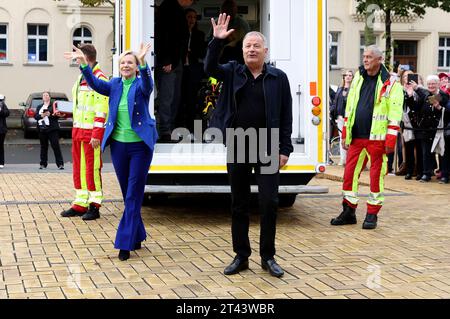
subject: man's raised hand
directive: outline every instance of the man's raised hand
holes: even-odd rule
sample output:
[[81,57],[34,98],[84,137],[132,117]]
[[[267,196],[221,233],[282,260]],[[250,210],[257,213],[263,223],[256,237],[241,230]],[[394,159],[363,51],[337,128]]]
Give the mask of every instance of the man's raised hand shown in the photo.
[[223,13],[219,15],[217,23],[217,25],[214,19],[215,18],[211,18],[211,21],[213,29],[213,34],[214,38],[221,39],[225,39],[236,30],[232,29],[228,30],[228,26],[231,18],[230,16],[225,14],[226,13]]

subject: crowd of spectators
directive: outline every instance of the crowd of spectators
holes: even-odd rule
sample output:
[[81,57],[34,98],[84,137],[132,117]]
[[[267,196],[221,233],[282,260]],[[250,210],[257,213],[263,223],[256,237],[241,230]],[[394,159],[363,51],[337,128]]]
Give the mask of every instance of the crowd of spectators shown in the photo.
[[[407,66],[398,65],[397,77],[403,87],[404,94],[403,117],[401,125],[401,131],[398,136],[396,153],[388,155],[388,174],[402,176],[407,180],[415,180],[425,183],[435,178],[442,184],[449,184],[450,151],[450,73],[431,74],[424,78],[419,74],[415,73]],[[335,127],[341,127],[339,120],[342,115],[342,110],[345,105],[345,98],[342,97],[342,92],[348,91],[349,83],[345,79],[351,72],[347,71],[343,74],[343,82],[336,92],[340,93],[330,100],[330,117]],[[340,165],[345,165],[345,153],[340,159]]]

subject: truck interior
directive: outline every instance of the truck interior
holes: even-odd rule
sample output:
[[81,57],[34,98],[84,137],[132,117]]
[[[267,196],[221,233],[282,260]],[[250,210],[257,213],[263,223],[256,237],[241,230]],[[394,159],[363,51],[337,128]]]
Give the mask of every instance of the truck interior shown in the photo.
[[[199,136],[194,134],[194,121],[197,121],[197,126],[202,122],[202,134],[208,127],[208,123],[211,115],[215,107],[215,103],[218,97],[220,88],[220,84],[209,78],[202,71],[203,63],[200,68],[198,65],[194,72],[203,74],[192,77],[186,67],[184,71],[182,87],[182,92],[178,109],[175,119],[174,128],[185,128],[190,132],[189,139],[198,143]],[[212,36],[211,18],[217,18],[222,11],[222,6],[225,0],[202,0],[200,1],[195,1],[190,8],[195,10],[198,28],[204,35],[204,53],[201,57],[200,62],[204,57],[207,45]],[[238,19],[247,25],[248,31],[261,31],[261,0],[236,0]],[[232,39],[228,39],[221,59],[221,63],[225,63],[230,60],[234,60],[238,58],[242,59],[242,39],[246,32],[240,30]],[[158,99],[158,87],[156,84],[155,95],[155,114],[159,130],[160,117],[158,110],[159,106]],[[176,143],[187,136],[179,136],[179,138],[174,140],[159,140],[160,143]],[[155,0],[155,15],[158,16],[158,8],[164,0]],[[208,142],[207,137],[203,136],[201,141]]]

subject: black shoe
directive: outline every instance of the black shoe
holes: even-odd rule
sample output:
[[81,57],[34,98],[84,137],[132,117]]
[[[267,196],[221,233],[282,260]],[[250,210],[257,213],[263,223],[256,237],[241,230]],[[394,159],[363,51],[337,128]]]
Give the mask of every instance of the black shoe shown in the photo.
[[141,243],[142,242],[139,242],[135,244],[134,250],[138,250],[142,248]]
[[439,180],[439,184],[448,184],[449,182],[449,178],[445,177],[443,177]]
[[86,221],[89,220],[94,220],[98,218],[100,218],[99,208],[93,205],[90,205],[88,211],[83,215],[82,219]]
[[417,174],[415,179],[418,181],[420,181],[422,177],[422,174]]
[[270,259],[266,261],[262,260],[261,261],[261,265],[262,269],[267,270],[268,270],[271,275],[278,278],[282,277],[284,274],[284,272],[282,268],[276,263],[275,259]]
[[247,260],[243,260],[237,257],[236,257],[231,264],[224,269],[224,274],[227,275],[231,275],[236,274],[243,270],[249,269],[249,263],[247,258]]
[[409,174],[409,173],[405,175],[405,180],[411,180],[412,178],[412,174]]
[[332,219],[330,223],[335,226],[350,224],[356,224],[357,222],[356,215],[355,213],[356,209],[351,207],[345,202],[343,202],[343,210],[341,214],[337,217]]
[[47,165],[40,165],[39,169],[42,169],[40,170],[45,169],[47,168]]
[[431,177],[426,175],[423,175],[420,180],[420,182],[429,182],[431,179]]
[[64,166],[63,165],[59,165],[58,168],[60,170],[64,170]]
[[377,226],[377,215],[373,214],[366,214],[365,220],[364,220],[362,228],[365,229],[375,229]]
[[69,209],[62,212],[61,213],[60,215],[63,217],[74,217],[81,216],[84,214],[77,211],[72,208]]
[[120,250],[119,254],[118,256],[119,260],[124,261],[130,258],[130,251],[126,250]]

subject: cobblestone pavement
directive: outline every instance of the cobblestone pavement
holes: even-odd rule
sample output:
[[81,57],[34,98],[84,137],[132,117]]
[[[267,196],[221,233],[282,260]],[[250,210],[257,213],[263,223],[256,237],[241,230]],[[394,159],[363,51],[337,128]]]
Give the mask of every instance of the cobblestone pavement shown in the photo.
[[[148,235],[142,250],[133,253],[127,262],[119,262],[113,242],[123,206],[114,173],[108,172],[103,175],[106,202],[101,211],[103,216],[94,222],[84,222],[80,218],[64,219],[59,216],[60,211],[67,208],[73,195],[70,172],[50,171],[46,173],[0,173],[0,298],[264,298],[450,298],[450,186],[434,182],[426,184],[390,176],[386,178],[387,195],[386,204],[380,215],[378,227],[375,231],[361,230],[361,223],[365,214],[363,202],[358,210],[358,224],[336,228],[329,225],[330,219],[340,212],[340,178],[343,169],[331,166],[327,173],[315,179],[312,184],[329,186],[329,195],[300,195],[292,208],[280,209],[277,233],[277,259],[287,272],[282,279],[273,278],[259,267],[258,243],[259,239],[259,218],[255,208],[252,216],[250,234],[253,251],[250,261],[250,270],[228,277],[223,275],[223,268],[231,261],[233,254],[231,246],[229,200],[220,196],[196,197],[192,198],[178,197],[157,207],[145,207],[142,212]],[[362,177],[363,183],[369,179],[365,171]],[[367,187],[363,186],[360,193],[367,194]]]

